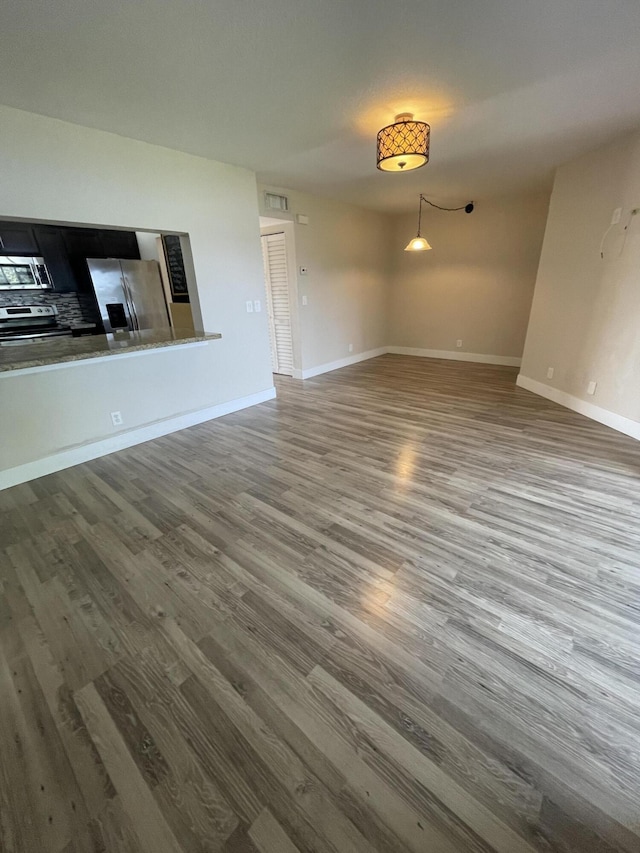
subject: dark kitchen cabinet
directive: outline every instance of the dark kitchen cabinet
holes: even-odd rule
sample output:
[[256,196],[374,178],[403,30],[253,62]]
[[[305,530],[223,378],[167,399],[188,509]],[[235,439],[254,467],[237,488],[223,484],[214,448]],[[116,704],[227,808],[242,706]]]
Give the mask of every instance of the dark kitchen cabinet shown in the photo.
[[76,289],[81,292],[92,292],[92,287],[87,265],[87,258],[115,258],[140,259],[138,243],[134,232],[129,232],[103,229],[65,228],[63,230],[67,256],[76,284]]
[[55,291],[62,292],[77,291],[77,283],[69,259],[63,235],[63,230],[59,228],[46,226],[35,226],[34,231],[43,258],[48,271]]
[[133,259],[140,259],[139,248],[135,232],[120,231],[112,230],[103,230],[99,232],[101,241],[103,254],[99,257],[108,258]]
[[39,255],[39,248],[32,227],[15,223],[0,223],[0,254],[33,255]]
[[86,262],[87,257],[102,257],[102,247],[99,237],[98,232],[92,229],[82,229],[64,228],[63,233],[64,243],[68,261],[73,275],[75,290],[90,293],[92,289],[91,282]]
[[100,229],[70,229],[64,229],[67,248],[70,256],[86,258],[107,258],[140,259],[139,249],[135,232]]
[[53,283],[54,291],[63,292],[94,293],[87,265],[87,258],[106,258],[141,259],[135,232],[118,230],[59,226],[33,223],[32,225],[15,222],[0,222],[0,254],[33,255],[43,257]]

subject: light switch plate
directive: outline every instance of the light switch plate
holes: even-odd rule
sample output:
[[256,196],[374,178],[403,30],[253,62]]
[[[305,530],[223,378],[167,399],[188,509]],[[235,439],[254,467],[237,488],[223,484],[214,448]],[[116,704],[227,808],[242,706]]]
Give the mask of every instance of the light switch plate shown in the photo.
[[307,306],[308,304],[308,297],[306,294],[302,296],[302,304],[303,306]]
[[594,395],[596,390],[597,384],[595,381],[590,381],[588,385],[587,392],[590,395]]
[[253,313],[254,308],[253,305],[253,301],[251,300],[247,300],[246,303],[246,309],[247,313]]
[[259,300],[254,300],[254,312],[259,313],[261,312],[261,301]]

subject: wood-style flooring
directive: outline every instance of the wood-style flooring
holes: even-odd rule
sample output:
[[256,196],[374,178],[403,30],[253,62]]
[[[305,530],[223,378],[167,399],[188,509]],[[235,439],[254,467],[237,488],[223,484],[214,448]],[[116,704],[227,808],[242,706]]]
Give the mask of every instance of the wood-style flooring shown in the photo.
[[514,369],[388,355],[308,381],[279,381],[279,399],[0,493],[0,849],[5,853],[205,853],[326,853],[387,851],[499,853],[640,851],[640,444],[516,387]]

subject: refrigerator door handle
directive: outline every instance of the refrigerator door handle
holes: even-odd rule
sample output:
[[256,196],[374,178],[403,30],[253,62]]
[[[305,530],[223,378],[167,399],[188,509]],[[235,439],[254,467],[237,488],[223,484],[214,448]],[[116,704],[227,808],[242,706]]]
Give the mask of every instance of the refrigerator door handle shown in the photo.
[[125,277],[122,273],[120,279],[123,294],[126,305],[128,317],[129,317],[132,327],[135,328],[135,324],[132,311],[131,306],[128,289]]
[[140,327],[135,305],[126,275],[123,274],[122,278],[123,286],[130,314],[133,322],[134,330],[139,331]]

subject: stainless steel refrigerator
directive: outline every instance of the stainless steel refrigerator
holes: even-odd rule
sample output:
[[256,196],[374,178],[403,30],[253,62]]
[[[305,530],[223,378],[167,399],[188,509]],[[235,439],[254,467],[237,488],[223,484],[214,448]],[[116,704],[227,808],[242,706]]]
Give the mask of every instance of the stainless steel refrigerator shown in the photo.
[[170,329],[170,322],[168,308],[157,262],[149,261],[118,259],[87,259],[87,262],[102,320],[106,334],[121,330],[135,331],[153,329]]

